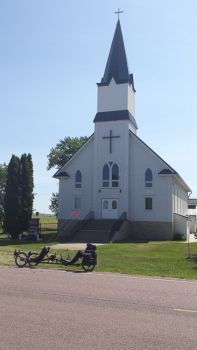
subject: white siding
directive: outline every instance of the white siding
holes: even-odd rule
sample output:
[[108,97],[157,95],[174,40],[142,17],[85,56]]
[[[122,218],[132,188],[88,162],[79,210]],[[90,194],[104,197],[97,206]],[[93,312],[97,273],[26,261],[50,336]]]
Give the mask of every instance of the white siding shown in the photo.
[[177,214],[174,214],[174,233],[177,234],[187,234],[189,233],[190,225],[189,221],[188,221],[187,217]]
[[[129,158],[130,162],[129,199],[129,211],[128,216],[130,220],[137,221],[147,221],[172,222],[172,194],[171,177],[167,176],[162,176],[157,173],[167,167],[165,163],[142,142],[138,138],[133,135],[130,135],[130,153]],[[153,171],[153,186],[149,188],[145,188],[145,172],[148,167]],[[153,210],[145,210],[145,197],[152,197],[153,201]]]
[[172,195],[173,207],[173,213],[185,216],[188,215],[188,194],[174,179],[173,181]]
[[[81,198],[81,215],[77,218],[81,219],[85,217],[92,209],[93,205],[93,168],[93,137],[78,153],[73,160],[68,163],[64,168],[70,177],[67,179],[61,179],[59,187],[59,219],[71,219],[72,217],[71,213],[75,208],[75,198]],[[82,174],[82,188],[75,188],[75,174],[77,170],[80,170]]]
[[113,78],[108,86],[99,86],[98,89],[98,98],[97,111],[100,112],[110,111],[125,110],[129,110],[132,115],[135,116],[135,94],[131,87],[128,83],[122,84],[116,84]]
[[[176,179],[173,175],[160,175],[159,172],[164,169],[168,168],[167,164],[141,141],[136,136],[131,134],[130,141],[130,167],[129,199],[129,217],[131,220],[144,221],[165,221],[170,222],[174,219],[172,214],[175,213],[186,216],[188,212],[187,205],[188,207],[188,193],[180,183]],[[153,184],[152,188],[146,188],[144,180],[145,172],[148,167],[153,171]],[[144,197],[152,197],[153,201],[153,210],[145,210],[144,205]]]
[[[101,218],[101,200],[104,198],[111,198],[118,199],[119,203],[119,215],[121,215],[123,211],[128,211],[128,171],[129,129],[129,121],[118,121],[116,122],[102,122],[96,123],[95,127],[95,131],[94,160],[94,205],[93,209],[95,212],[97,218]],[[110,161],[118,164],[120,171],[119,188],[102,188],[102,171],[104,164],[110,162]],[[103,136],[109,136],[111,129],[112,131],[112,135],[119,136],[121,137],[112,140],[112,153],[110,153],[109,148],[109,139],[103,139]]]

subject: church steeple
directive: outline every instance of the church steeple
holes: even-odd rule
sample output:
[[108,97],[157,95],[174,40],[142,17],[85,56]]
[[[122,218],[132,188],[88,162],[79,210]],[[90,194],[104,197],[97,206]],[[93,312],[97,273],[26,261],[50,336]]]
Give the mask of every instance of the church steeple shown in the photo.
[[122,33],[119,19],[118,19],[116,27],[109,54],[105,70],[103,77],[98,85],[101,86],[109,85],[110,82],[112,78],[115,80],[116,84],[126,83],[130,83],[132,86],[134,91],[133,75],[130,75],[129,72],[126,55]]
[[129,74],[129,72],[126,55],[122,33],[119,19],[118,19],[107,62],[104,73],[103,77],[98,85],[97,113],[93,121],[97,124],[101,122],[123,121],[127,121],[129,129],[136,133],[137,127],[135,119],[135,91],[133,78],[133,74]]

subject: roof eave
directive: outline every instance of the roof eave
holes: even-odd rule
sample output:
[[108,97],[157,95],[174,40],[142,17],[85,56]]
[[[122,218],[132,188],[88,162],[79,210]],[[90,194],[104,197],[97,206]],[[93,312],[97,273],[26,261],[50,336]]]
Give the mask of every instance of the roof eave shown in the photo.
[[178,180],[187,191],[188,192],[192,193],[192,190],[191,189],[182,178],[178,173],[176,174],[172,175],[178,179]]
[[192,194],[192,191],[190,187],[189,187],[178,173],[163,159],[154,151],[143,141],[135,134],[130,130],[129,133],[135,137],[147,147],[149,148],[151,152],[157,156],[161,161],[163,161],[172,172],[172,174],[160,174],[160,176],[172,176],[177,178],[182,185],[187,191],[187,192],[191,192]]
[[55,175],[55,173],[52,177],[56,179],[67,179],[71,177],[69,176],[68,176],[62,175],[64,176],[60,175]]
[[177,179],[180,184],[184,187],[187,192],[192,192],[191,188],[190,188],[182,178],[176,171],[175,173],[163,174],[157,174],[161,177],[173,177]]

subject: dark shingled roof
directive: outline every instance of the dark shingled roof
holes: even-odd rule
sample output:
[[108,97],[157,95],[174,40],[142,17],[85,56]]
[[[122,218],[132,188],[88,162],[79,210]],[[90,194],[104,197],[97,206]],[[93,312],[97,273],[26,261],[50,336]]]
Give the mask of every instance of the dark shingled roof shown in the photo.
[[169,175],[168,174],[170,175],[171,174],[177,174],[177,172],[173,170],[173,171],[169,169],[164,169],[157,174]]
[[97,113],[94,119],[94,122],[102,122],[109,121],[126,120],[130,120],[131,122],[135,127],[136,128],[138,128],[135,119],[132,115],[128,110],[117,110],[119,111],[115,111],[99,112]]
[[113,77],[114,79],[117,84],[120,83],[130,83],[132,86],[134,91],[135,91],[133,78],[133,74],[130,75],[129,73],[126,55],[123,38],[119,19],[118,19],[111,47],[106,66],[103,78],[101,79],[101,83],[98,83],[98,86],[109,85],[110,82]]
[[55,178],[65,177],[69,177],[68,173],[67,173],[64,171],[59,171],[59,170],[52,176]]

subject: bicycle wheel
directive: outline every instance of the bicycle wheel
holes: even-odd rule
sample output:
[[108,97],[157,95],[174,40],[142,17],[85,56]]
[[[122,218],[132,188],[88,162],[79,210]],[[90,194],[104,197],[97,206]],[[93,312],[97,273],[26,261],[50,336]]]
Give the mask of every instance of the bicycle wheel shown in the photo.
[[26,266],[27,262],[28,259],[26,254],[23,252],[18,253],[15,257],[15,262],[17,266],[21,268],[25,266]]
[[92,264],[90,264],[86,261],[82,261],[82,264],[81,265],[84,271],[89,272],[93,271],[96,265],[94,261]]
[[34,261],[34,257],[35,258],[39,255],[36,253],[31,253],[28,257],[28,263],[30,267],[36,266],[38,263],[39,262]]

